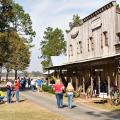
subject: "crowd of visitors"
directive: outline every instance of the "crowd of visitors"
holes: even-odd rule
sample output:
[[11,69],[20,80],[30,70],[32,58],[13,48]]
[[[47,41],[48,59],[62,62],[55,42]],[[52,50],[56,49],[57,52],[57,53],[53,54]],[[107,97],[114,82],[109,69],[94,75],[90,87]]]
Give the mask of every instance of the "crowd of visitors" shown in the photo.
[[[14,80],[15,81],[10,80],[6,80],[5,86],[6,88],[6,100],[8,104],[12,102],[12,98],[15,96],[17,104],[20,100],[20,97],[19,92],[22,91],[26,90],[27,89],[31,89],[32,91],[36,90],[34,89],[37,88],[38,92],[42,91],[42,87],[43,81],[42,79],[35,79],[25,78],[25,77],[20,79],[18,76],[18,79]],[[5,91],[4,93],[1,89],[0,91],[0,103],[2,103],[4,98],[5,98]]]
[[[7,80],[6,83],[6,90],[7,88],[6,95],[8,105],[10,103],[11,103],[13,97],[15,96],[17,104],[20,100],[20,96],[19,93],[20,91],[24,91],[26,88],[32,90],[34,92],[36,88],[38,92],[42,92],[42,86],[44,82],[42,79],[38,79],[22,78],[20,80],[19,76],[18,79],[14,80],[14,84],[11,80]],[[72,104],[73,94],[74,88],[73,88],[71,80],[69,80],[69,83],[65,82],[64,84],[63,82],[63,78],[61,77],[62,78],[58,78],[53,82],[52,83],[52,87],[55,92],[55,94],[57,102],[57,106],[58,108],[62,108],[63,106],[63,91],[66,91],[68,98],[68,106],[71,110],[72,106]],[[5,96],[4,92],[0,91],[0,102],[2,102],[5,97]],[[46,85],[49,86],[48,78],[46,78]],[[65,79],[64,81],[66,81]]]

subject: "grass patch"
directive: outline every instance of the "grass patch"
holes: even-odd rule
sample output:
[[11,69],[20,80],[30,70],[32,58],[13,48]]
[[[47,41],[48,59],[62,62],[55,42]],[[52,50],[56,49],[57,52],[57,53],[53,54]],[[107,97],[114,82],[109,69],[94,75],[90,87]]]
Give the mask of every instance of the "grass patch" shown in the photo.
[[0,120],[65,120],[64,118],[51,112],[50,112],[47,110],[43,108],[41,108],[35,104],[32,103],[27,101],[23,101],[25,102],[16,103],[8,104],[0,104]]
[[85,103],[88,105],[92,107],[94,107],[100,109],[112,111],[120,111],[120,105],[118,106],[114,106],[106,103],[104,104],[90,103]]

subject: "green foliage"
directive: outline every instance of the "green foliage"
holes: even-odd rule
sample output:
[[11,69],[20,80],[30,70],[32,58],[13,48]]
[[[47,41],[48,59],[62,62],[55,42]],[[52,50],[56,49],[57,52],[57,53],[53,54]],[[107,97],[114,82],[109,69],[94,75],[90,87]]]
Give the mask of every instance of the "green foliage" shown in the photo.
[[120,8],[119,4],[116,4],[116,8],[120,9]]
[[54,90],[53,90],[52,86],[43,85],[42,87],[43,91],[48,92],[54,94]]
[[31,46],[30,43],[33,37],[35,37],[35,33],[32,28],[32,22],[30,17],[28,13],[26,13],[20,5],[14,2],[14,0],[0,0],[0,68],[3,64],[7,69],[7,71],[11,70],[12,69],[19,70],[23,70],[29,65],[30,59],[30,54],[29,50]]
[[79,15],[73,15],[72,22],[69,22],[69,24],[70,30],[66,30],[66,32],[69,32],[71,30],[75,27],[80,26],[82,23],[80,18]]
[[21,35],[25,37],[27,36],[27,40],[28,38],[31,43],[32,37],[35,37],[35,33],[36,34],[34,30],[33,32],[32,26],[32,22],[30,17],[28,13],[25,13],[25,12],[22,7],[23,6],[18,5],[20,4],[15,3],[14,2],[12,11],[14,15],[14,16],[12,20],[12,26],[15,30],[16,31]]
[[41,62],[43,66],[43,68],[48,67],[50,63],[50,57],[53,56],[57,56],[63,53],[65,53],[66,49],[66,44],[64,40],[64,36],[62,30],[58,29],[59,28],[54,29],[50,27],[48,27],[44,33],[44,37],[43,35],[44,40],[40,43],[41,47],[41,50],[42,54],[41,58],[43,58],[43,61]]
[[10,25],[10,22],[12,22],[13,14],[12,12],[13,0],[0,0],[0,32],[2,32],[9,29]]
[[27,69],[25,68],[29,65],[30,59],[30,57],[29,46],[26,45],[22,39],[23,38],[20,38],[18,34],[15,32],[8,32],[7,34],[8,36],[6,37],[10,39],[7,39],[7,43],[8,43],[10,44],[6,47],[8,47],[8,51],[6,57],[3,58],[6,58],[6,61],[4,61],[4,65],[8,72],[13,69],[17,71],[19,70],[21,71],[25,69]]
[[12,43],[8,40],[9,36],[8,32],[3,32],[5,33],[0,33],[0,63],[3,63],[1,64],[8,62],[8,59],[11,53],[12,53],[11,46],[10,44]]
[[26,77],[29,77],[29,72],[25,71],[23,71],[23,75]]

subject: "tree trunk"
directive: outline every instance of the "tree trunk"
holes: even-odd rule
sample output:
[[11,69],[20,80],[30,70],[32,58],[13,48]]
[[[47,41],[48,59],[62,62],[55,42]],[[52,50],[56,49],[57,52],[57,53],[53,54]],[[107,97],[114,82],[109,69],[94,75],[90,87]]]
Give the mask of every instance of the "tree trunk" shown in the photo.
[[2,63],[0,63],[0,83],[1,83],[2,71]]
[[7,70],[6,76],[6,80],[8,80],[9,72],[9,70]]
[[17,79],[17,70],[15,70],[15,79]]

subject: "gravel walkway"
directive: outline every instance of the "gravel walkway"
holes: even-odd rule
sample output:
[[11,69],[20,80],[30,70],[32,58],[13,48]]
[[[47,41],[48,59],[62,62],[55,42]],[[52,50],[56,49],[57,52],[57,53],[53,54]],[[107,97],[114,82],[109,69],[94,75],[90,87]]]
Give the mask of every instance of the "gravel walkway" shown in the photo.
[[120,120],[120,113],[116,112],[107,112],[88,107],[86,105],[80,104],[79,105],[74,103],[73,102],[73,107],[72,109],[68,109],[67,104],[67,102],[64,102],[64,108],[62,108],[58,109],[56,105],[56,100],[54,95],[49,95],[43,92],[39,93],[30,91],[26,91],[21,93],[24,97],[32,102],[34,102],[34,103],[39,105],[40,106],[45,108],[52,112],[53,112],[65,117],[66,119],[71,120]]

